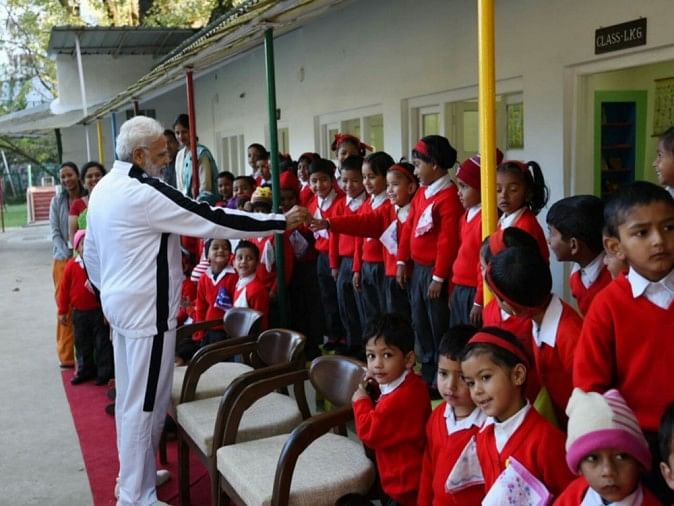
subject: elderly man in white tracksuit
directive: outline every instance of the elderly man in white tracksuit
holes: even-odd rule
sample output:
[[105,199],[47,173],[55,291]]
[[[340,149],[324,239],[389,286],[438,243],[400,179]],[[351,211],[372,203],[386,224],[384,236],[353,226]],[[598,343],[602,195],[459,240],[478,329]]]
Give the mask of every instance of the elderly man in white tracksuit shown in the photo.
[[163,127],[155,120],[140,115],[122,124],[115,149],[118,157],[109,173],[96,186],[89,200],[84,256],[84,261],[91,284],[99,291],[104,313],[112,328],[116,379],[116,420],[118,453],[120,465],[118,506],[164,504],[157,500],[155,456],[170,397],[174,362],[176,317],[179,306],[182,274],[179,234],[207,238],[243,238],[281,232],[300,224],[308,218],[305,209],[295,208],[286,214],[256,214],[217,208],[191,200],[157,178],[168,159]]

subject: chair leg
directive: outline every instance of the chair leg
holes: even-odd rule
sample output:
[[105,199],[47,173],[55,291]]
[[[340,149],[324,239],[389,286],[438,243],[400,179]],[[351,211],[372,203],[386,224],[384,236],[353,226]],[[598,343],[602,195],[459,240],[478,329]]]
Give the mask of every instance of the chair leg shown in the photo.
[[208,466],[208,471],[210,480],[211,498],[211,506],[224,506],[221,495],[222,495],[221,489],[219,481],[219,473],[217,469],[217,462],[215,456],[213,456],[209,459]]
[[190,498],[189,463],[189,448],[179,431],[177,440],[178,448],[178,469],[180,502],[182,506],[190,506],[191,501]]
[[160,438],[159,445],[159,459],[161,464],[167,464],[167,451],[166,432],[163,428]]

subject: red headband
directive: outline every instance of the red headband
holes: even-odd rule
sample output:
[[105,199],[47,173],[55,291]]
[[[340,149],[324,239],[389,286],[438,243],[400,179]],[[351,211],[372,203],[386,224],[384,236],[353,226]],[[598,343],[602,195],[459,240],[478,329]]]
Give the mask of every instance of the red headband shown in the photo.
[[405,167],[399,164],[395,164],[390,167],[389,167],[388,171],[394,171],[399,173],[403,175],[411,182],[417,183],[416,179],[413,174],[408,171]]
[[515,356],[528,368],[529,366],[529,360],[525,353],[518,347],[502,337],[491,333],[481,331],[478,332],[469,340],[468,345],[473,344],[490,344],[505,350],[511,353]]
[[429,156],[427,145],[421,138],[416,144],[413,149],[413,151],[415,151],[427,158],[430,158],[430,154]]
[[333,142],[330,148],[336,152],[340,145],[346,142],[349,142],[357,146],[359,149],[372,152],[374,149],[373,147],[360,141],[360,139],[354,135],[348,134],[337,133]]
[[488,242],[488,246],[492,256],[494,256],[502,251],[507,248],[504,242],[504,228],[500,228],[489,236]]

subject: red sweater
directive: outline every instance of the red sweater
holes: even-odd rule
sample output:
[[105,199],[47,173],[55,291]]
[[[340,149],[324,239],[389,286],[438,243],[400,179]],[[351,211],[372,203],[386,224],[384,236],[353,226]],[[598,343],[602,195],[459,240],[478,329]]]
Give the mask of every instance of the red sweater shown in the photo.
[[[339,201],[346,200],[342,193],[341,196],[338,192],[337,195],[332,202],[330,206],[320,211],[320,216],[324,219],[328,219],[332,217]],[[316,234],[315,236],[316,240],[314,246],[318,253],[329,254],[329,239]],[[309,211],[313,216],[317,216],[318,202],[318,197],[314,196],[307,207]],[[328,236],[331,234],[328,230]]]
[[574,361],[573,385],[587,391],[604,392],[612,387],[618,389],[634,412],[642,429],[646,431],[658,431],[660,417],[668,404],[674,400],[674,391],[671,387],[672,358],[674,354],[674,303],[666,311],[652,303],[644,296],[633,298],[630,284],[624,273],[601,291],[594,300],[584,321]]
[[545,343],[539,346],[532,342],[536,367],[541,383],[547,388],[554,406],[557,418],[565,427],[566,417],[565,410],[573,388],[572,374],[573,368],[574,353],[577,346],[583,323],[582,319],[570,305],[560,300],[562,304],[562,311],[556,335],[555,345],[552,347]]
[[192,282],[189,275],[183,280],[181,287],[181,302],[177,317],[178,326],[182,326],[189,316],[194,318],[194,306],[196,301],[197,291],[197,283]]
[[460,227],[459,232],[461,241],[457,256],[453,266],[452,284],[476,288],[481,280],[480,271],[480,248],[482,243],[481,230],[481,210],[477,212],[470,222],[467,221],[468,213],[467,209],[460,221]]
[[[269,292],[262,282],[261,282],[256,278],[242,289],[235,288],[234,292],[233,303],[234,307],[246,307],[257,310],[263,313],[261,324],[261,330],[266,330],[268,327],[269,303]],[[240,296],[245,289],[245,305],[239,303]]]
[[554,496],[558,496],[574,478],[566,464],[565,455],[565,435],[546,420],[531,407],[521,424],[510,437],[499,455],[497,450],[493,424],[487,425],[477,436],[477,451],[485,482],[485,489],[487,493],[491,487],[504,469],[509,458],[513,457],[546,486],[549,492]]
[[[354,257],[356,240],[355,236],[330,229],[329,249],[330,265],[331,269],[339,268],[340,262],[340,257]],[[341,198],[334,206],[333,217],[337,217],[341,216],[348,217],[357,215],[360,210],[365,205],[364,201],[355,213],[348,205],[346,198]]]
[[[528,351],[530,357],[534,357],[532,334],[532,323],[529,319],[518,316],[511,316],[505,320],[502,317],[500,308],[496,300],[492,299],[485,307],[482,314],[483,322],[484,327],[492,326],[504,329],[516,336]],[[536,370],[532,368],[527,373],[527,383],[526,396],[533,404],[541,388],[541,383]]]
[[[458,197],[458,193],[455,184],[450,186],[438,192],[431,197],[427,199],[425,195],[426,188],[422,188],[417,191],[412,202],[409,216],[399,237],[397,260],[405,262],[411,259],[418,264],[428,266],[433,266],[433,275],[445,280],[452,280],[452,266],[457,255],[459,246],[459,223],[463,208]],[[420,219],[424,212],[432,203],[432,228],[424,234],[416,236],[416,230]]]
[[58,314],[62,315],[68,313],[70,308],[80,311],[88,311],[98,309],[101,307],[97,298],[85,285],[88,280],[86,272],[81,264],[73,257],[68,260],[64,272],[59,288],[57,296]]
[[[275,260],[275,246],[276,236],[273,235],[251,239],[257,245],[260,255],[260,261],[256,273],[258,278],[265,286],[271,294],[275,294],[277,290],[277,272]],[[292,277],[294,266],[295,258],[293,249],[289,239],[290,232],[286,231],[282,235],[284,274],[285,285],[288,286]],[[265,258],[270,255],[269,259],[271,263],[268,270]]]
[[549,259],[549,249],[545,235],[535,215],[528,207],[517,219],[512,226],[525,231],[531,235],[537,242],[541,253],[547,262]]
[[[200,322],[215,319],[223,319],[225,311],[215,306],[216,298],[220,289],[224,288],[233,304],[233,298],[238,276],[231,268],[223,270],[217,277],[215,282],[209,268],[199,279],[197,286],[197,294],[195,304],[195,322]],[[221,325],[213,329],[223,329]]]
[[485,494],[483,485],[475,486],[450,494],[445,491],[445,484],[449,475],[470,439],[479,432],[480,428],[475,426],[448,435],[446,421],[444,414],[447,403],[443,401],[434,410],[426,426],[426,449],[424,455],[418,501],[418,506],[479,506]]
[[[555,501],[552,506],[580,506],[589,487],[587,480],[582,475],[573,481]],[[661,506],[662,503],[645,487],[640,485],[643,495],[643,501],[639,504],[634,506]]]
[[403,506],[416,505],[425,443],[425,427],[431,410],[427,387],[422,378],[411,371],[400,386],[389,394],[381,396],[375,406],[369,398],[360,399],[353,404],[356,433],[363,443],[374,450],[383,490],[388,495]]
[[[375,263],[380,263],[384,262],[384,248],[378,237],[369,237],[363,238],[359,236],[356,240],[354,258],[354,272],[360,272],[361,268],[362,262]],[[380,213],[390,214],[391,203],[387,198],[375,209],[372,208],[372,197],[369,197],[358,211],[358,215],[366,215],[384,208]]]
[[576,299],[580,311],[582,315],[587,315],[591,304],[596,295],[612,281],[612,276],[604,264],[597,279],[587,288],[582,284],[580,270],[572,273],[569,279],[569,283],[572,295]]
[[314,195],[309,184],[305,184],[307,185],[302,185],[301,189],[299,193],[299,204],[303,207],[307,207],[314,197]]

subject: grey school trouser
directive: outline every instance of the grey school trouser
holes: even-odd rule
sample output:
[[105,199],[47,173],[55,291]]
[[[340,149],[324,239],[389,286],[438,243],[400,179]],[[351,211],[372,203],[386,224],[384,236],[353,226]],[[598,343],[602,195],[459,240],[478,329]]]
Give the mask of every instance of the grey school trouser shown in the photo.
[[118,455],[120,464],[119,479],[119,495],[118,506],[147,506],[157,502],[156,489],[156,455],[169,403],[173,376],[175,355],[175,330],[167,331],[159,335],[135,338],[129,338],[113,330],[113,343],[115,366],[115,385],[116,389],[115,410]]
[[354,289],[352,281],[353,272],[352,269],[353,258],[348,256],[341,256],[337,280],[337,293],[340,317],[343,325],[346,331],[346,342],[349,347],[354,348],[362,345],[362,331],[361,318],[362,310],[357,294]]
[[428,299],[427,291],[432,279],[433,266],[426,266],[415,263],[413,269],[408,289],[410,298],[412,321],[416,336],[419,359],[422,365],[422,377],[428,385],[436,384],[437,356],[438,344],[448,327],[449,317],[447,283],[444,282],[439,299]]

